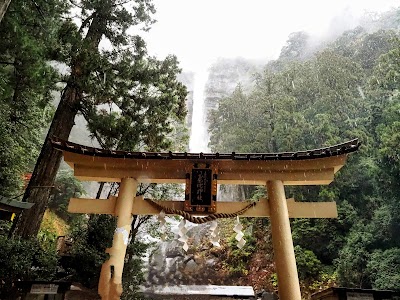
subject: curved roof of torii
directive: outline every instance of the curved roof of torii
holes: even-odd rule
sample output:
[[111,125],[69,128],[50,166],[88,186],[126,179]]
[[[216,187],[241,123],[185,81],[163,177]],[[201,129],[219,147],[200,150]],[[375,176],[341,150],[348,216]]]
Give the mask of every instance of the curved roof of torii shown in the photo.
[[133,152],[106,150],[85,146],[56,138],[51,140],[54,148],[63,151],[64,159],[74,170],[74,175],[79,179],[89,181],[119,182],[121,178],[132,177],[141,182],[162,183],[184,183],[187,174],[195,164],[208,164],[218,172],[218,183],[227,184],[262,185],[269,180],[282,180],[285,185],[315,185],[328,184],[333,181],[334,174],[344,165],[348,154],[359,149],[360,142],[356,139],[340,144],[323,148],[303,151],[274,153],[210,153]]

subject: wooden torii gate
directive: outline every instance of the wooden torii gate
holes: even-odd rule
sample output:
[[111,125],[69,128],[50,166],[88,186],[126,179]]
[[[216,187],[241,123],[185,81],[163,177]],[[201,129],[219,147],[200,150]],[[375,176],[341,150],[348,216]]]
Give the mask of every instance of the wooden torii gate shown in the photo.
[[[220,184],[260,185],[266,186],[268,198],[262,199],[253,207],[241,215],[247,217],[270,217],[271,222],[274,257],[277,272],[279,295],[281,300],[301,300],[299,284],[289,218],[337,218],[336,202],[296,202],[292,199],[286,199],[284,185],[326,185],[332,182],[335,174],[345,163],[348,154],[357,150],[360,145],[357,139],[330,147],[305,151],[278,153],[250,154],[214,154],[129,152],[104,150],[80,145],[54,138],[53,146],[63,152],[64,160],[73,168],[75,177],[84,181],[121,182],[119,196],[108,199],[84,199],[74,198],[70,200],[68,211],[74,213],[111,214],[117,216],[117,227],[114,234],[112,247],[106,250],[111,256],[102,266],[98,291],[102,299],[119,299],[122,292],[122,274],[128,238],[131,228],[131,215],[157,215],[161,210],[139,196],[136,196],[138,183],[187,183],[191,176],[198,178],[206,174],[206,168],[212,176],[209,181]],[[182,210],[191,210],[206,213],[232,213],[243,209],[249,203],[243,202],[217,202],[215,196],[214,187],[208,192],[212,199],[204,209],[194,198],[192,203],[187,201],[195,196],[187,193],[184,201],[162,201],[162,206]],[[198,172],[189,173],[197,168],[203,168]]]

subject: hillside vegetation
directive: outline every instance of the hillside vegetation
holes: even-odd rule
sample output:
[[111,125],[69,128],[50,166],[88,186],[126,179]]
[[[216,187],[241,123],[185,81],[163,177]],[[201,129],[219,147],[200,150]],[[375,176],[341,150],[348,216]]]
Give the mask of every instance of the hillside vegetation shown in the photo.
[[[400,160],[400,42],[399,37],[400,11],[396,10],[384,15],[372,25],[353,29],[342,34],[338,38],[310,53],[307,33],[292,33],[278,59],[267,64],[263,72],[254,75],[254,87],[249,91],[244,91],[240,84],[229,96],[219,100],[218,109],[212,110],[209,116],[211,141],[211,150],[218,152],[276,152],[318,148],[357,138],[363,143],[360,150],[350,157],[345,167],[337,174],[333,183],[328,186],[292,187],[286,188],[287,197],[293,197],[298,201],[336,201],[338,205],[339,219],[294,219],[291,223],[298,267],[304,294],[332,284],[351,287],[383,289],[400,289],[400,240],[398,235],[400,206],[399,190]],[[253,220],[256,231],[264,233],[264,244],[269,240],[268,220],[262,225]],[[268,266],[269,256],[263,249],[254,251],[250,261],[264,260]],[[245,264],[243,273],[251,281],[253,269],[258,264]],[[246,189],[247,199],[262,194],[259,189]],[[275,279],[270,273],[261,284],[268,288]]]

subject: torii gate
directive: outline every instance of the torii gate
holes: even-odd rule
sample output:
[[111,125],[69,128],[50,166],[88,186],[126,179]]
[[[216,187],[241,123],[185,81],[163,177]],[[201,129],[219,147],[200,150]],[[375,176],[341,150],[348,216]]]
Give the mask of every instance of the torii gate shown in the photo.
[[[84,181],[121,182],[119,196],[108,199],[85,199],[71,198],[68,211],[74,213],[111,214],[117,216],[117,228],[114,234],[112,247],[106,250],[111,256],[102,266],[98,291],[102,299],[119,299],[122,292],[122,275],[127,244],[127,238],[130,232],[132,215],[154,215],[160,213],[159,209],[140,196],[136,197],[138,183],[187,183],[185,201],[162,201],[162,205],[175,209],[201,211],[203,215],[207,213],[233,213],[246,207],[246,202],[216,202],[216,184],[265,185],[269,199],[261,199],[257,204],[241,215],[248,217],[270,217],[271,222],[274,257],[277,272],[279,295],[281,300],[301,300],[300,290],[289,218],[337,218],[336,202],[296,202],[285,197],[284,185],[326,185],[332,182],[335,174],[345,163],[348,154],[357,150],[360,145],[357,139],[341,144],[325,148],[295,152],[254,154],[214,154],[129,152],[104,150],[80,145],[55,138],[52,143],[55,148],[63,151],[65,161],[73,168],[75,177]],[[201,183],[199,177],[211,175],[209,180],[212,184],[210,189],[201,191],[211,198],[205,207],[195,200],[196,195],[190,195],[190,175]]]

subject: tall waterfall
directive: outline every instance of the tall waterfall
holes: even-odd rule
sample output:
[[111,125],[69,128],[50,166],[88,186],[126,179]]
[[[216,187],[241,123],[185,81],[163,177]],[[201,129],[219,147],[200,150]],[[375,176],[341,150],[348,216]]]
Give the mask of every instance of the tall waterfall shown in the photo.
[[[193,153],[197,153],[201,152],[206,153],[210,152],[208,145],[209,141],[209,137],[206,119],[205,90],[209,74],[208,69],[204,68],[204,69],[197,70],[194,76],[193,103],[192,124],[189,145],[189,151]],[[231,201],[234,199],[242,199],[245,197],[240,195],[238,187],[234,185],[225,185],[223,189],[218,183],[217,200]]]
[[[206,85],[209,73],[207,68],[202,68],[204,69],[197,70],[194,76],[193,98],[193,102],[192,123],[189,144],[189,151],[193,153],[198,153],[200,152],[207,153],[211,152],[208,146],[209,141],[209,137],[206,119],[205,92]],[[244,190],[235,185],[225,185],[222,187],[218,183],[217,200],[228,201],[236,200],[245,198]]]
[[207,67],[203,69],[197,70],[194,76],[193,101],[193,105],[192,122],[190,138],[189,145],[189,152],[208,152],[210,151],[208,147],[209,137],[206,124],[205,94],[205,89],[208,78],[208,72]]

